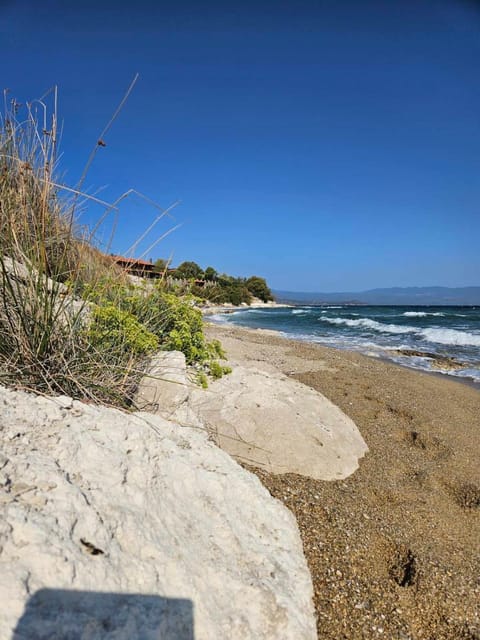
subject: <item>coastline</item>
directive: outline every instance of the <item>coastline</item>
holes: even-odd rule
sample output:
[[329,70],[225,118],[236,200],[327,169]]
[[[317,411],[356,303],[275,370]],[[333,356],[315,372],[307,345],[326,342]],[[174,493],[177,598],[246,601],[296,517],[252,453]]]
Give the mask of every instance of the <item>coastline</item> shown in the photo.
[[[226,326],[232,326],[249,331],[262,332],[273,335],[275,334],[287,340],[292,340],[306,344],[314,345],[349,353],[359,353],[366,357],[379,360],[412,371],[418,371],[435,377],[452,379],[466,385],[480,390],[480,379],[473,377],[456,375],[450,372],[463,368],[468,365],[451,357],[440,355],[424,350],[420,351],[402,348],[390,348],[378,353],[348,348],[341,346],[327,345],[301,337],[290,335],[279,330],[271,329],[265,329],[226,323]],[[259,304],[252,304],[250,308],[246,305],[236,306],[227,304],[208,308],[202,308],[202,313],[208,322],[208,316],[219,315],[226,315],[251,308],[256,309],[294,308],[295,305],[279,303],[263,303],[259,301]],[[386,353],[390,353],[396,356],[422,356],[431,360],[430,369],[416,366],[407,360],[403,361],[389,357]],[[221,325],[220,320],[214,324]]]
[[224,303],[220,305],[203,305],[200,309],[203,316],[208,316],[220,314],[228,314],[243,310],[254,309],[268,309],[289,308],[293,308],[295,305],[283,303],[269,302],[263,302],[257,299],[255,299],[249,306],[245,303],[238,305],[234,305],[230,303]]
[[477,456],[479,438],[480,390],[443,374],[432,375],[361,354],[293,340],[268,332],[210,323],[206,327],[207,336],[220,339],[232,361],[273,365],[284,373],[324,394],[356,423],[369,448],[356,473],[342,481],[322,481],[295,474],[276,475],[248,466],[271,492],[295,513],[314,584],[318,634],[322,638],[397,638],[451,640],[476,638],[479,631],[479,587],[476,578],[480,570],[478,558],[480,487]]

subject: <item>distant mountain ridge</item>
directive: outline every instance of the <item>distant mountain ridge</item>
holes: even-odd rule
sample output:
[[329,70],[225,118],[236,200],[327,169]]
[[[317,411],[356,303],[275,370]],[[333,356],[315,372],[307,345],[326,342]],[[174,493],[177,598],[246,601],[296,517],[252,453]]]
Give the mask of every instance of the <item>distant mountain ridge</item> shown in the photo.
[[311,292],[297,292],[276,290],[272,291],[278,302],[288,302],[302,304],[343,303],[377,305],[421,306],[426,305],[452,306],[461,305],[480,305],[480,286],[453,288],[437,286],[433,287],[398,287],[373,289],[361,292],[337,292],[333,293]]

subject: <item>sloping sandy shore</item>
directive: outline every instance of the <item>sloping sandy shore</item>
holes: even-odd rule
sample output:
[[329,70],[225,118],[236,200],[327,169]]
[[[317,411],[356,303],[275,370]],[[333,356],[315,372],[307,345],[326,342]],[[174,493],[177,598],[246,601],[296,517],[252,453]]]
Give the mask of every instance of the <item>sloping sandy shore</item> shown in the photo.
[[480,563],[480,484],[478,455],[480,436],[480,391],[459,382],[409,370],[358,354],[286,340],[271,333],[210,325],[207,334],[221,339],[231,359],[240,362],[272,365],[324,394],[354,420],[369,448],[357,471],[346,480],[327,482],[294,474],[274,475],[250,466],[274,496],[285,503],[296,516],[314,583],[319,639],[473,640],[480,638]]

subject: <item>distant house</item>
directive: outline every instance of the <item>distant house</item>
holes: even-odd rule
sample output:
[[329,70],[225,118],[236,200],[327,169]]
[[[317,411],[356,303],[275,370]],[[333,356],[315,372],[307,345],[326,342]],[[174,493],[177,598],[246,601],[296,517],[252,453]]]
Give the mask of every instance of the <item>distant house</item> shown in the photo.
[[110,255],[113,262],[129,273],[129,274],[145,278],[157,278],[160,274],[154,270],[154,265],[151,261],[147,261],[135,258],[131,258],[115,255]]

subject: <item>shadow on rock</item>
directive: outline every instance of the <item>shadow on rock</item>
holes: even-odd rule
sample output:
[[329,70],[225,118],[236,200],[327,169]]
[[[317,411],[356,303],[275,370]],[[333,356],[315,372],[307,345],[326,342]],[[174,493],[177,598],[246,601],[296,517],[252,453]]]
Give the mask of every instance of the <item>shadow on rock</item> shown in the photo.
[[194,640],[193,605],[192,600],[171,598],[149,595],[66,590],[58,589],[42,589],[33,594],[29,600],[12,636],[12,640],[107,640],[111,638],[117,640]]

